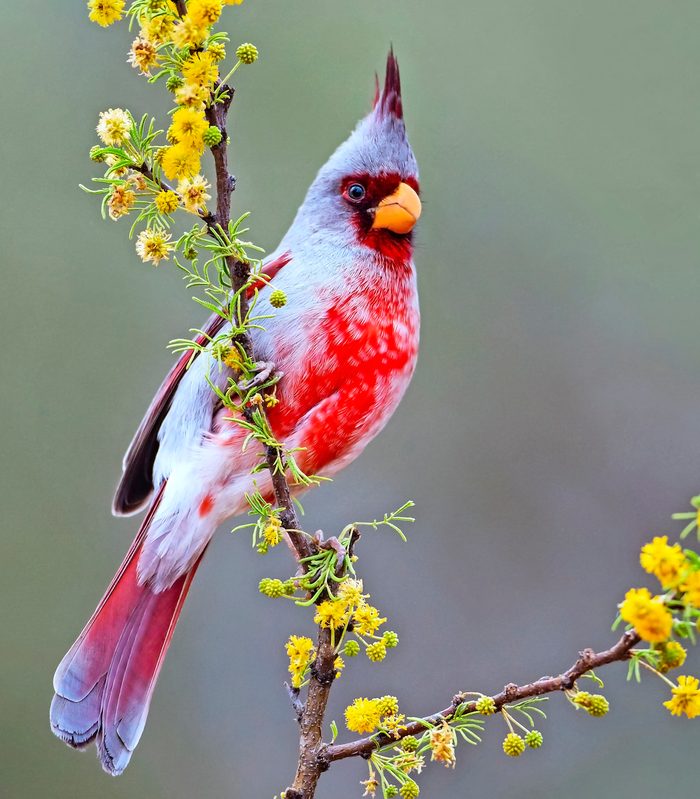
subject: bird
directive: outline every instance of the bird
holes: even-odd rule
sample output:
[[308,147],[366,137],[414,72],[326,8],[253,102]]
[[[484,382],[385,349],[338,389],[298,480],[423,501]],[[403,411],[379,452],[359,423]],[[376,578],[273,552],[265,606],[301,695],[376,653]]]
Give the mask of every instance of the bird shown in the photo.
[[[331,476],[355,459],[388,422],[408,387],[417,362],[420,320],[414,252],[414,227],[421,214],[418,165],[406,134],[398,62],[390,49],[382,87],[376,77],[372,108],[319,170],[279,247],[264,260],[256,314],[271,317],[251,332],[256,359],[274,364],[281,377],[275,394],[279,402],[267,411],[273,434],[296,452],[299,465],[306,473]],[[260,460],[254,446],[242,447],[246,432],[230,418],[231,411],[221,405],[209,381],[225,388],[229,376],[206,347],[192,361],[192,353],[183,353],[162,382],[127,451],[113,505],[114,515],[131,515],[147,509],[135,539],[90,620],[56,669],[50,715],[52,732],[70,746],[80,750],[95,742],[103,770],[115,776],[123,773],[143,733],[154,688],[180,612],[206,548],[221,522],[247,510],[246,494],[255,490],[272,497],[269,472],[250,473]],[[204,343],[227,329],[222,316],[214,314],[202,329]],[[286,294],[287,304],[273,309],[269,295],[277,288]]]

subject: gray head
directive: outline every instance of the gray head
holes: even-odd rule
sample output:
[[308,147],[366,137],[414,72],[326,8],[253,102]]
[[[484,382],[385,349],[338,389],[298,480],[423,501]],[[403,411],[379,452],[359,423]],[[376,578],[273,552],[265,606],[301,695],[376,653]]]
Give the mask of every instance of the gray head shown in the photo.
[[385,254],[405,250],[410,257],[412,229],[420,214],[418,166],[405,131],[398,62],[391,50],[388,55],[384,85],[381,91],[378,81],[372,110],[357,126],[350,136],[334,153],[321,169],[310,187],[292,228],[296,233],[302,230],[307,237],[317,233],[347,239],[351,237],[357,242]]

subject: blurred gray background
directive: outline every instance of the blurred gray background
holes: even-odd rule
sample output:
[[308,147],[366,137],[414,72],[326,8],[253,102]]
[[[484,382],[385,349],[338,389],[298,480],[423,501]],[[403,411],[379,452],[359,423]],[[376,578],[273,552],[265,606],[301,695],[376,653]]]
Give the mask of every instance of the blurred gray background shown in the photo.
[[[306,498],[308,526],[334,532],[348,520],[372,518],[412,497],[418,519],[405,546],[389,533],[366,534],[360,549],[367,586],[402,638],[384,667],[353,661],[334,692],[328,720],[337,719],[352,696],[397,693],[407,713],[424,714],[445,706],[456,689],[491,691],[568,666],[580,647],[611,644],[609,625],[625,587],[642,582],[637,548],[653,534],[676,530],[669,519],[700,486],[699,206],[700,8],[696,2],[515,0],[354,0],[249,0],[226,14],[233,41],[255,41],[262,59],[240,73],[231,129],[237,210],[251,209],[254,238],[271,251],[283,233],[316,170],[369,106],[373,79],[392,41],[401,64],[408,128],[420,162],[425,205],[417,251],[423,318],[422,355],[410,392],[381,439],[333,483]],[[2,94],[2,349],[2,652],[0,792],[7,797],[271,797],[290,782],[296,757],[297,731],[283,690],[285,637],[311,629],[305,614],[257,595],[258,577],[289,572],[286,552],[259,558],[244,536],[220,535],[199,574],[163,671],[142,742],[126,775],[114,781],[101,772],[93,754],[75,755],[50,735],[47,718],[53,669],[97,602],[127,547],[138,522],[111,518],[109,505],[124,449],[170,360],[165,343],[202,319],[173,268],[141,265],[126,237],[128,224],[101,223],[97,202],[76,188],[96,173],[87,157],[98,112],[109,106],[165,111],[168,100],[124,63],[130,37],[124,25],[104,31],[88,23],[83,2],[4,3],[0,55]],[[552,797],[688,797],[696,792],[697,723],[671,719],[661,705],[662,685],[626,686],[623,666],[603,673],[613,710],[605,721],[575,713],[560,696],[550,701],[544,749],[515,761],[501,755],[502,722],[493,722],[481,747],[464,749],[454,773],[434,764],[422,777],[425,796]],[[344,761],[323,777],[319,797],[357,797],[367,770],[360,761]]]

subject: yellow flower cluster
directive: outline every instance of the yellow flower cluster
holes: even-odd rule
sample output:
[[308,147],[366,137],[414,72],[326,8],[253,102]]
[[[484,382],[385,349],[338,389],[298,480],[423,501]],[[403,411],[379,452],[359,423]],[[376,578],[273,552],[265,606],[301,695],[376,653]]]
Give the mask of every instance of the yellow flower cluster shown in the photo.
[[98,136],[106,146],[119,146],[125,143],[131,130],[133,124],[133,120],[128,112],[120,108],[114,109],[111,108],[106,111],[101,112],[96,130]]
[[270,516],[267,521],[262,533],[263,539],[266,545],[273,548],[279,544],[282,538],[281,527],[281,520],[276,516]]
[[456,762],[455,751],[455,732],[445,720],[442,725],[433,727],[430,731],[429,736],[429,743],[431,751],[431,760],[441,762],[447,767],[454,767]]
[[138,235],[136,243],[136,250],[143,262],[151,262],[157,266],[161,260],[167,260],[174,247],[170,242],[171,235],[158,228],[147,228]]
[[89,11],[89,19],[102,27],[106,27],[121,19],[126,0],[90,0],[87,4]]
[[672,699],[664,702],[664,706],[669,710],[671,714],[679,716],[684,714],[690,719],[700,716],[700,682],[697,678],[690,676],[678,676],[678,685],[672,689]]
[[[351,731],[359,733],[371,733],[381,726],[387,729],[397,730],[400,722],[404,720],[404,716],[398,714],[398,702],[395,697],[387,696],[373,699],[357,698],[345,709],[345,719],[347,728]],[[384,727],[388,721],[389,727]]]
[[306,671],[315,654],[313,643],[310,638],[291,635],[286,643],[286,651],[290,661],[288,669],[291,676],[292,688],[300,688],[303,684]]
[[663,588],[670,588],[678,584],[684,574],[688,571],[689,565],[679,544],[668,545],[668,536],[658,536],[653,538],[652,542],[646,544],[642,547],[640,555],[640,562],[643,569],[647,572],[656,576]]
[[652,596],[647,588],[637,589],[633,588],[626,593],[625,598],[620,607],[620,614],[623,620],[632,625],[639,636],[644,640],[654,643],[662,642],[668,639],[671,633],[673,618],[668,608],[664,604],[661,596]]
[[114,184],[109,195],[108,204],[107,202],[110,219],[116,220],[129,213],[136,200],[136,194],[130,187],[128,182],[123,184]]

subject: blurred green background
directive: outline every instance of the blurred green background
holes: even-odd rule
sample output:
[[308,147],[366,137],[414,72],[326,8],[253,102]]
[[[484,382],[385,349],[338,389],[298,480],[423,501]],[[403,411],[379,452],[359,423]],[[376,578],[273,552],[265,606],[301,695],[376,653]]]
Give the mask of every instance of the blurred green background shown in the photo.
[[[307,497],[308,526],[332,532],[350,519],[375,517],[412,496],[418,517],[406,546],[387,533],[367,534],[361,545],[365,583],[402,638],[385,666],[353,662],[333,693],[329,722],[353,696],[397,693],[406,712],[418,715],[445,706],[456,689],[489,691],[566,667],[581,646],[606,647],[613,639],[608,627],[625,587],[642,582],[636,552],[652,534],[675,530],[668,519],[700,486],[700,428],[698,98],[700,7],[696,2],[515,0],[354,0],[248,0],[226,14],[233,41],[255,41],[262,54],[256,66],[240,71],[231,127],[237,210],[251,209],[255,240],[273,250],[319,166],[366,110],[390,41],[401,63],[408,128],[421,166],[425,206],[416,249],[423,315],[422,357],[409,394],[380,440],[332,484]],[[290,564],[284,552],[259,559],[242,538],[220,535],[199,574],[162,675],[142,742],[126,775],[115,781],[102,773],[93,754],[73,754],[50,735],[47,718],[53,669],[93,608],[126,549],[137,521],[112,519],[108,509],[124,448],[171,359],[164,344],[202,319],[173,268],[154,270],[135,259],[125,223],[101,223],[96,201],[76,189],[95,172],[87,157],[98,112],[109,106],[165,111],[168,100],[124,63],[130,37],[124,25],[104,31],[89,23],[83,2],[4,3],[0,68],[2,79],[2,336],[2,653],[0,794],[10,797],[271,797],[289,783],[296,758],[297,732],[283,688],[285,636],[310,629],[302,614],[256,594],[259,576],[285,574]],[[671,719],[660,704],[666,692],[657,681],[629,687],[619,666],[604,673],[613,711],[602,722],[574,712],[561,697],[551,700],[543,750],[513,762],[500,753],[501,722],[490,723],[483,746],[463,751],[455,773],[433,765],[421,782],[426,797],[688,797],[697,792],[697,723]],[[364,764],[344,761],[323,777],[319,797],[358,797]]]

